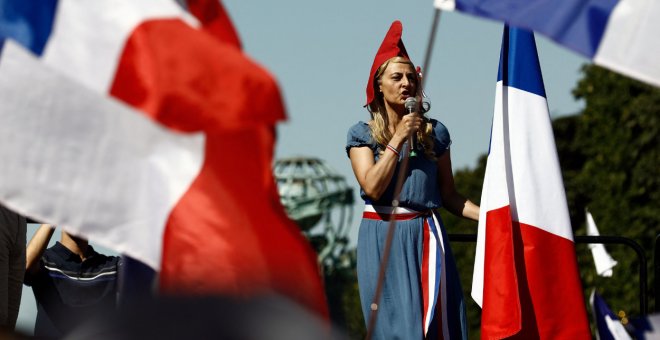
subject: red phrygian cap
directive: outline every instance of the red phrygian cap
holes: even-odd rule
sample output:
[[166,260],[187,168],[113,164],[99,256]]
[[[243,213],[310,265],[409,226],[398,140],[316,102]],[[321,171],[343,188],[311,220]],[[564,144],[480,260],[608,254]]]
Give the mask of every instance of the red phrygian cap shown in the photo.
[[367,101],[365,106],[369,105],[374,99],[374,92],[373,85],[375,74],[380,66],[386,61],[397,56],[401,56],[409,59],[408,54],[401,39],[402,33],[402,25],[400,21],[396,20],[391,25],[386,35],[379,48],[372,65],[369,76],[369,80],[366,89]]

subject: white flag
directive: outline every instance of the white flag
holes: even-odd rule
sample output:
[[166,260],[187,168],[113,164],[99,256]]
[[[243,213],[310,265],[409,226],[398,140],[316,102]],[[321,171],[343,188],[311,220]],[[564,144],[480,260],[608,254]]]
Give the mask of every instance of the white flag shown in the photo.
[[[589,247],[591,250],[594,260],[596,268],[597,273],[601,276],[606,277],[611,277],[613,273],[612,269],[617,263],[609,254],[606,250],[603,244],[590,244]],[[588,236],[599,236],[599,232],[592,216],[588,210],[586,211],[587,231]]]

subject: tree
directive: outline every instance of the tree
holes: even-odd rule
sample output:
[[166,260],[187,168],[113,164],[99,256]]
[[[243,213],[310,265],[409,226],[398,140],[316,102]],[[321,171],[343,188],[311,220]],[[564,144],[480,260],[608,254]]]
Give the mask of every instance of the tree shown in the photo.
[[[660,217],[657,213],[660,206],[660,89],[633,80],[593,65],[582,67],[584,76],[573,91],[574,96],[585,101],[585,109],[578,115],[555,120],[554,127],[572,221],[576,235],[585,234],[585,208],[590,209],[602,235],[613,235],[627,237],[637,242],[645,249],[650,274],[653,243],[660,230]],[[585,245],[577,248],[584,288],[597,288],[613,309],[625,311],[629,315],[640,315],[639,304],[639,264],[634,252],[628,247],[612,245],[607,248],[619,263],[612,278],[602,278],[596,275],[590,253]],[[651,303],[653,291],[648,291]]]
[[[474,242],[459,242],[453,241],[451,244],[460,278],[466,304],[467,308],[468,334],[470,339],[480,339],[480,334],[481,310],[471,297],[471,288],[476,246]],[[458,191],[475,203],[479,205],[486,166],[487,155],[482,155],[479,159],[475,169],[464,168],[457,171],[454,175],[455,183]],[[440,213],[448,234],[476,234],[477,230],[477,222],[458,217],[449,213],[445,210],[441,208]]]

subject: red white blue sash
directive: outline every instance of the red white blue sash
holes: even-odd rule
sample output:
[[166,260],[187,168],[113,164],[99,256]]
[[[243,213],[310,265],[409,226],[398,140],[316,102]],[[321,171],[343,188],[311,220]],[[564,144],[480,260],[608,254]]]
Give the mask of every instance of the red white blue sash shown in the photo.
[[424,219],[423,242],[421,273],[421,285],[423,297],[423,328],[425,338],[435,315],[436,306],[440,307],[438,318],[438,329],[442,329],[442,339],[450,339],[449,324],[447,318],[447,287],[446,262],[444,237],[436,211],[430,210],[422,212],[400,207],[374,206],[366,204],[362,218],[387,221],[392,219],[399,220],[409,220],[420,217]]

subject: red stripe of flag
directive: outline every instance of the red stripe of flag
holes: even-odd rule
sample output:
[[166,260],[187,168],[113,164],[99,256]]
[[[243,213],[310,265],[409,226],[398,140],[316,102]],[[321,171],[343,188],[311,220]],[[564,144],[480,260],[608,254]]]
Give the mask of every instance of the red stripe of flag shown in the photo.
[[521,240],[516,242],[516,248],[524,248],[524,266],[527,282],[520,282],[521,289],[529,288],[529,294],[523,291],[521,298],[523,305],[523,332],[520,336],[521,340],[533,335],[525,332],[538,327],[538,333],[541,338],[552,339],[586,339],[590,337],[588,322],[585,318],[587,314],[579,274],[574,244],[572,241],[527,224],[514,225],[515,230],[519,229]]
[[428,223],[425,218],[423,229],[423,240],[422,263],[421,284],[422,288],[423,298],[423,309],[422,313],[423,317],[422,324],[422,329],[426,329],[428,307],[432,302],[428,301],[434,297],[429,296],[429,257],[430,235]]
[[298,229],[286,216],[280,204],[271,168],[273,158],[274,124],[286,117],[279,89],[270,74],[253,62],[234,46],[220,43],[211,34],[202,34],[178,20],[155,20],[142,23],[132,34],[123,52],[111,91],[112,95],[145,112],[148,116],[171,129],[188,132],[202,131],[206,134],[205,161],[199,175],[172,211],[165,230],[160,279],[161,290],[168,293],[252,295],[274,291],[290,297],[327,318],[326,301],[315,254]]
[[222,5],[219,0],[187,0],[188,9],[201,23],[203,29],[208,31],[217,38],[226,43],[241,49],[242,45],[238,33],[234,27],[228,14]]
[[533,338],[550,339],[575,339],[588,337],[588,332],[581,321],[586,313],[586,307],[582,304],[569,304],[565,301],[582,301],[583,297],[573,242],[533,226],[511,221],[509,206],[487,212],[488,233],[486,238],[485,277],[498,278],[484,281],[484,297],[482,313],[482,339],[497,339],[506,338],[529,339]]
[[521,323],[520,300],[518,294],[518,280],[516,272],[515,256],[513,243],[514,239],[510,208],[507,206],[489,211],[486,215],[486,223],[488,227],[486,240],[484,262],[484,278],[498,278],[493,280],[485,280],[483,292],[482,321],[481,333],[483,339],[496,339],[510,336],[520,331]]
[[392,214],[380,213],[376,212],[364,211],[363,214],[363,218],[375,220],[390,221],[393,217],[395,221],[396,220],[410,220],[420,215],[419,213],[412,213]]

